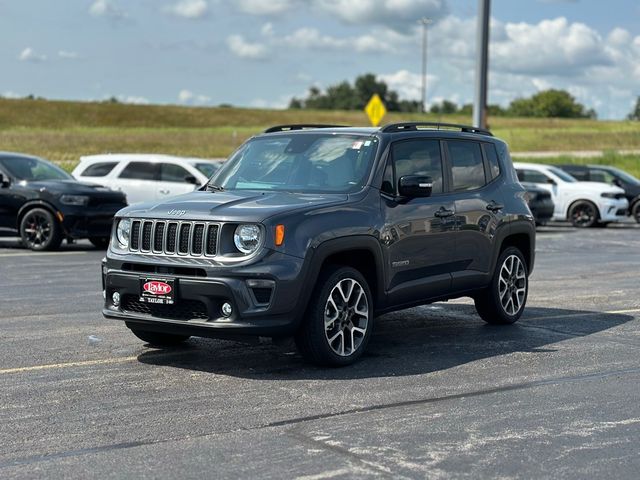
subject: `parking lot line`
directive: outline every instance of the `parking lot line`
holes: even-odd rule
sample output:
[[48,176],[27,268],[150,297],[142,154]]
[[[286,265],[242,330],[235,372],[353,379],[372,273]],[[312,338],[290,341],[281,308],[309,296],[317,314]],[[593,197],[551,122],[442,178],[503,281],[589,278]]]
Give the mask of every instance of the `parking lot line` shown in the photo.
[[57,369],[80,366],[86,366],[110,364],[121,363],[137,360],[138,356],[130,356],[128,357],[117,357],[105,359],[73,362],[53,364],[37,365],[26,367],[21,367],[5,369],[0,370],[0,374],[7,374],[27,372],[42,370]]
[[28,251],[30,252],[10,253],[0,253],[0,257],[9,257],[32,256],[46,256],[57,255],[55,256],[64,255],[73,255],[84,254],[88,253],[84,251],[60,252],[34,252]]

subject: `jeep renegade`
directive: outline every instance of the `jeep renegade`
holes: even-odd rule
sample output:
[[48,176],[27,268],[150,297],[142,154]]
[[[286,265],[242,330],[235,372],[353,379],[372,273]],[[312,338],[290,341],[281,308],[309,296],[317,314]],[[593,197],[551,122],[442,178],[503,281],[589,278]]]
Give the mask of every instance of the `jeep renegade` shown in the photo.
[[336,366],[351,364],[362,355],[371,336],[376,316],[386,312],[464,296],[473,297],[478,314],[490,324],[512,324],[522,315],[528,292],[528,277],[534,265],[535,224],[505,144],[485,130],[466,126],[426,123],[400,123],[373,129],[315,125],[276,126],[246,141],[200,190],[159,203],[131,206],[118,212],[102,271],[106,317],[123,320],[137,337],[157,347],[176,345],[192,336],[225,338],[293,336],[302,355],[313,363]]

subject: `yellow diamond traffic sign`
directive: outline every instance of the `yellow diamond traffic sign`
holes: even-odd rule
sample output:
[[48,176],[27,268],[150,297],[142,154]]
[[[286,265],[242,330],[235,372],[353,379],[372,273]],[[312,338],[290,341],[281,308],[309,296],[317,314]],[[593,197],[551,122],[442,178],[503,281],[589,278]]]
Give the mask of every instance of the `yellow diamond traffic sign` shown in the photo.
[[384,104],[378,94],[374,94],[366,105],[364,110],[373,126],[378,126],[380,122],[386,113],[386,109]]

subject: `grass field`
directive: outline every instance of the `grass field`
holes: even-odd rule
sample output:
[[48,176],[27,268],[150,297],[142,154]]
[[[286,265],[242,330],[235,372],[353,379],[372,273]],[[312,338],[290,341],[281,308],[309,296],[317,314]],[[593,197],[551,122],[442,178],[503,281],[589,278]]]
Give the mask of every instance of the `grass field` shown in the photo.
[[[71,168],[81,155],[112,152],[151,152],[204,157],[225,157],[247,138],[271,125],[293,123],[326,123],[352,125],[369,125],[364,112],[339,111],[266,110],[262,109],[185,107],[36,100],[0,99],[0,150],[24,152],[45,157]],[[490,122],[493,133],[508,142],[512,151],[552,151],[595,150],[611,152],[622,149],[640,149],[640,122],[492,117]],[[385,116],[383,123],[414,120],[469,123],[471,119],[465,116],[442,116],[398,113]],[[598,160],[612,163],[640,176],[640,156],[621,156],[611,153],[601,159],[574,159],[581,163],[594,163]],[[539,161],[554,163],[567,159],[535,159]]]

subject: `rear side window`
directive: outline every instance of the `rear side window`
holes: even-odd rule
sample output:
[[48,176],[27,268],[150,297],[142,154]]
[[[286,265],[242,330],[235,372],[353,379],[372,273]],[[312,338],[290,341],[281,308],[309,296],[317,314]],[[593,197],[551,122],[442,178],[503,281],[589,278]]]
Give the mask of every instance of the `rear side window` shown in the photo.
[[448,149],[451,161],[453,180],[453,191],[466,191],[480,188],[486,184],[484,164],[479,143],[468,141],[454,141],[447,141]]
[[519,181],[523,182],[538,183],[548,183],[548,177],[542,173],[534,170],[522,169],[518,169],[517,174]]
[[[434,194],[443,192],[443,175],[442,160],[440,150],[440,142],[437,140],[432,140],[414,139],[395,143],[392,148],[392,156],[394,164],[395,178],[393,185],[393,191],[396,191],[397,180],[403,176],[411,175],[431,176],[433,184],[432,191]],[[383,186],[383,191],[386,184],[386,182]],[[389,180],[385,175],[385,180]]]
[[484,143],[483,146],[485,156],[488,162],[491,179],[494,179],[500,175],[500,169],[497,152],[495,146],[492,144],[488,144]]
[[565,171],[575,178],[582,181],[588,181],[589,179],[589,173],[586,169],[582,169],[566,168],[563,167],[564,172]]
[[187,170],[182,167],[178,165],[166,163],[162,163],[160,166],[160,180],[166,182],[171,182],[184,183],[187,176],[192,176]]
[[103,177],[109,174],[113,169],[116,166],[117,162],[99,162],[89,165],[81,174],[81,176],[96,177]]
[[156,180],[156,164],[148,162],[130,162],[124,169],[120,174],[120,178],[130,179],[147,180]]
[[[604,170],[600,169],[591,169],[590,172],[590,180],[596,182],[606,183],[610,184],[614,184],[615,178],[612,174]],[[574,177],[578,178],[577,176],[570,172]]]

